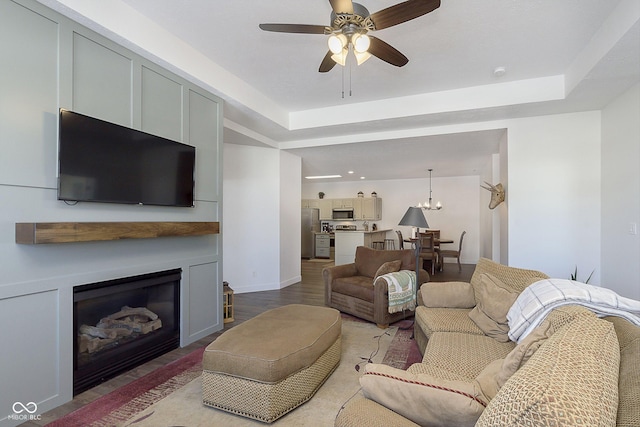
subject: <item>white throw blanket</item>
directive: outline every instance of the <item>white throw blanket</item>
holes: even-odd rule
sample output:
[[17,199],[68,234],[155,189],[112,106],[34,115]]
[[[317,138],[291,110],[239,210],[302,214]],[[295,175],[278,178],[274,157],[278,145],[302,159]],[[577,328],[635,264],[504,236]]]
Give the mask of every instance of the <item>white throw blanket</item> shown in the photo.
[[387,283],[389,305],[388,309],[389,313],[393,313],[400,312],[404,310],[414,310],[416,303],[415,287],[416,279],[415,272],[408,270],[401,270],[401,271],[385,274],[377,277],[384,279]]
[[518,297],[510,309],[507,315],[510,330],[508,335],[514,342],[519,342],[523,339],[536,327],[541,323],[551,310],[562,305],[577,304],[588,308],[601,317],[608,316],[618,316],[624,318],[640,327],[640,301],[638,301],[620,296],[611,290],[565,279],[545,279],[534,283],[526,288]]

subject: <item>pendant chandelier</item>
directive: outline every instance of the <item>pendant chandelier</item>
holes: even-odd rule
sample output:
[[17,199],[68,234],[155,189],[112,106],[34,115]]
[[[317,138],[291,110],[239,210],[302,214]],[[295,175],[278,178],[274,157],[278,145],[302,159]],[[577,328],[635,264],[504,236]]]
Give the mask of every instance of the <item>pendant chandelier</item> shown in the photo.
[[428,201],[423,204],[425,205],[420,204],[419,202],[418,207],[423,209],[424,210],[439,210],[443,207],[440,201],[436,202],[435,207],[432,203],[432,193],[431,180],[432,170],[434,169],[428,169],[429,173],[429,197]]

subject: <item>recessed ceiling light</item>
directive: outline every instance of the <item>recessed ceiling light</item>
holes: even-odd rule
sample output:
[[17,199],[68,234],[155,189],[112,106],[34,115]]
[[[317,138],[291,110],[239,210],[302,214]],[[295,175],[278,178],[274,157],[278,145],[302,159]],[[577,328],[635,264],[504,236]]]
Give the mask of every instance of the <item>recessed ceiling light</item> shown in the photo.
[[506,68],[502,66],[498,66],[500,67],[496,67],[493,72],[494,76],[499,78],[500,77],[504,76],[506,72]]
[[307,176],[304,178],[309,179],[321,179],[336,178],[340,178],[343,176],[339,175],[325,175],[323,176]]
[[361,176],[360,179],[363,180],[366,178],[363,176]]
[[349,172],[348,170],[348,174],[354,174],[354,171],[350,170]]

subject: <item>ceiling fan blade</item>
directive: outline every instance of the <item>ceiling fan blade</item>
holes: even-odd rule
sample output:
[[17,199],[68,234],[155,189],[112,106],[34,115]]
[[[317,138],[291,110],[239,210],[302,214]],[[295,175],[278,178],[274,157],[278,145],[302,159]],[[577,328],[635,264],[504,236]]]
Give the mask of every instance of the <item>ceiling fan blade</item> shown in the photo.
[[333,54],[330,50],[329,50],[323,59],[321,63],[319,68],[319,72],[324,73],[330,71],[336,64],[336,62],[331,58]]
[[353,14],[353,5],[352,0],[329,0],[332,8],[335,14]]
[[373,36],[369,36],[371,44],[368,50],[369,53],[390,64],[398,67],[402,67],[408,63],[408,58],[396,49],[390,45],[383,41]]
[[266,24],[259,24],[259,28],[265,31],[277,32],[292,33],[315,34],[325,34],[326,26],[318,25],[296,24],[277,24],[270,23]]
[[411,20],[426,14],[440,7],[440,0],[409,0],[402,2],[369,15],[374,24],[376,30],[380,30],[386,28]]

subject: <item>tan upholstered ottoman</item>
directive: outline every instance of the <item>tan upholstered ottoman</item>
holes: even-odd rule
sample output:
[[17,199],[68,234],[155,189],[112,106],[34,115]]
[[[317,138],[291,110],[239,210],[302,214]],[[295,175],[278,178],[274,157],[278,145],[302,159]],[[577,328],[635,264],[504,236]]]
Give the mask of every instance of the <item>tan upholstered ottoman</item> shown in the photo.
[[202,391],[203,389],[203,404],[239,415],[270,423],[309,400],[339,364],[341,353],[341,317],[338,311],[331,308],[293,304],[267,311],[225,332],[206,348],[203,358]]

